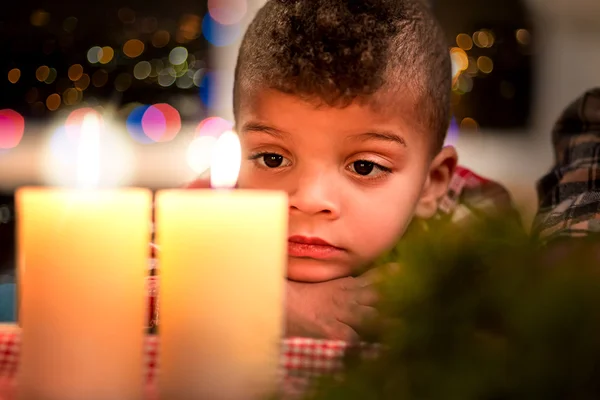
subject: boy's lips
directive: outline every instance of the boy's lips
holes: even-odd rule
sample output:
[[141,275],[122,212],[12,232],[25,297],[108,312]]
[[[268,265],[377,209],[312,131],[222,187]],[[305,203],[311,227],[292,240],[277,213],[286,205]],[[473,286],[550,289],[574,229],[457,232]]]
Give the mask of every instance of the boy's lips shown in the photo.
[[319,259],[328,259],[336,256],[343,252],[343,249],[332,245],[322,239],[314,237],[305,237],[296,235],[288,238],[288,255],[294,257],[299,257]]

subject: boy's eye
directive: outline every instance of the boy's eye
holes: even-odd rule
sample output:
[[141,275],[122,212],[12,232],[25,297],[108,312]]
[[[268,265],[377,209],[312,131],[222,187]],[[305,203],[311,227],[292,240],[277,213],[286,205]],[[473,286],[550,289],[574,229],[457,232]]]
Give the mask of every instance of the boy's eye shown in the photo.
[[375,166],[375,164],[374,163],[362,160],[358,160],[360,161],[355,161],[352,165],[354,170],[357,174],[365,176],[369,175],[373,170]]
[[352,172],[358,175],[366,177],[368,176],[371,179],[382,177],[386,174],[391,172],[391,170],[377,163],[371,161],[365,160],[358,160],[351,163],[347,168]]
[[270,168],[275,168],[280,167],[283,161],[283,156],[276,154],[265,154],[262,156],[265,166],[266,166]]
[[288,166],[290,163],[288,159],[281,155],[276,153],[259,153],[249,158],[253,159],[260,166],[264,168],[269,168],[271,169]]

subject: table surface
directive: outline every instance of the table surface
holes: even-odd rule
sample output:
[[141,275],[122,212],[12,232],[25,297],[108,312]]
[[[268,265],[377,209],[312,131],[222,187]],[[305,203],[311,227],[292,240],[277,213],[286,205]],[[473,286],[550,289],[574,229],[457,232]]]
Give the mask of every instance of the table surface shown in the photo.
[[[280,387],[282,392],[291,398],[304,391],[312,378],[328,373],[339,371],[342,367],[344,354],[350,347],[348,343],[341,341],[295,337],[284,339],[281,344],[280,369]],[[21,345],[20,327],[13,324],[0,324],[0,400],[14,400],[15,383]],[[151,399],[155,397],[154,385],[158,371],[157,365],[159,346],[159,336],[147,334],[145,342],[145,369],[147,398]],[[379,346],[364,344],[355,345],[366,356],[373,356],[379,351]]]

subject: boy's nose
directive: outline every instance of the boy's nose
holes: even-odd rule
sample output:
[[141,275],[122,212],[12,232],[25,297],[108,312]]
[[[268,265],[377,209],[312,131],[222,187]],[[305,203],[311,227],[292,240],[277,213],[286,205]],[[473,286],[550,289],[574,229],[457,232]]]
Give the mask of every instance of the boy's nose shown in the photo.
[[340,213],[339,192],[333,179],[328,178],[324,173],[317,173],[313,174],[307,174],[301,177],[297,182],[296,188],[289,193],[290,197],[290,213],[301,213],[309,215],[316,215],[320,214],[330,219],[334,219],[338,218]]

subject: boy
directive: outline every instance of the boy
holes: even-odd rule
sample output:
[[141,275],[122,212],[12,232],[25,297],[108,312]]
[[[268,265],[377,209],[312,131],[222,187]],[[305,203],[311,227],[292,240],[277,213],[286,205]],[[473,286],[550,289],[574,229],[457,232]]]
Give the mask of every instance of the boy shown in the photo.
[[[246,32],[239,51],[234,87],[234,116],[244,155],[238,183],[240,187],[285,190],[290,198],[286,330],[286,336],[308,336],[355,341],[359,339],[363,321],[376,312],[377,297],[371,285],[377,274],[374,270],[359,275],[380,254],[395,244],[411,223],[441,217],[454,222],[490,212],[508,212],[521,222],[505,189],[458,166],[455,149],[443,145],[449,121],[449,98],[451,87],[451,69],[448,49],[438,23],[422,0],[269,0],[258,13]],[[190,187],[207,186],[200,180],[192,183]]]
[[240,187],[286,190],[290,200],[288,279],[288,334],[313,335],[350,340],[356,339],[362,319],[372,313],[376,297],[369,286],[369,275],[353,278],[379,255],[396,243],[414,218],[428,219],[434,216],[457,164],[457,155],[453,147],[443,147],[449,119],[449,98],[451,87],[451,66],[445,38],[430,11],[420,0],[269,0],[258,13],[248,29],[241,45],[235,74],[234,109],[236,127],[241,139],[244,158],[238,182]]

